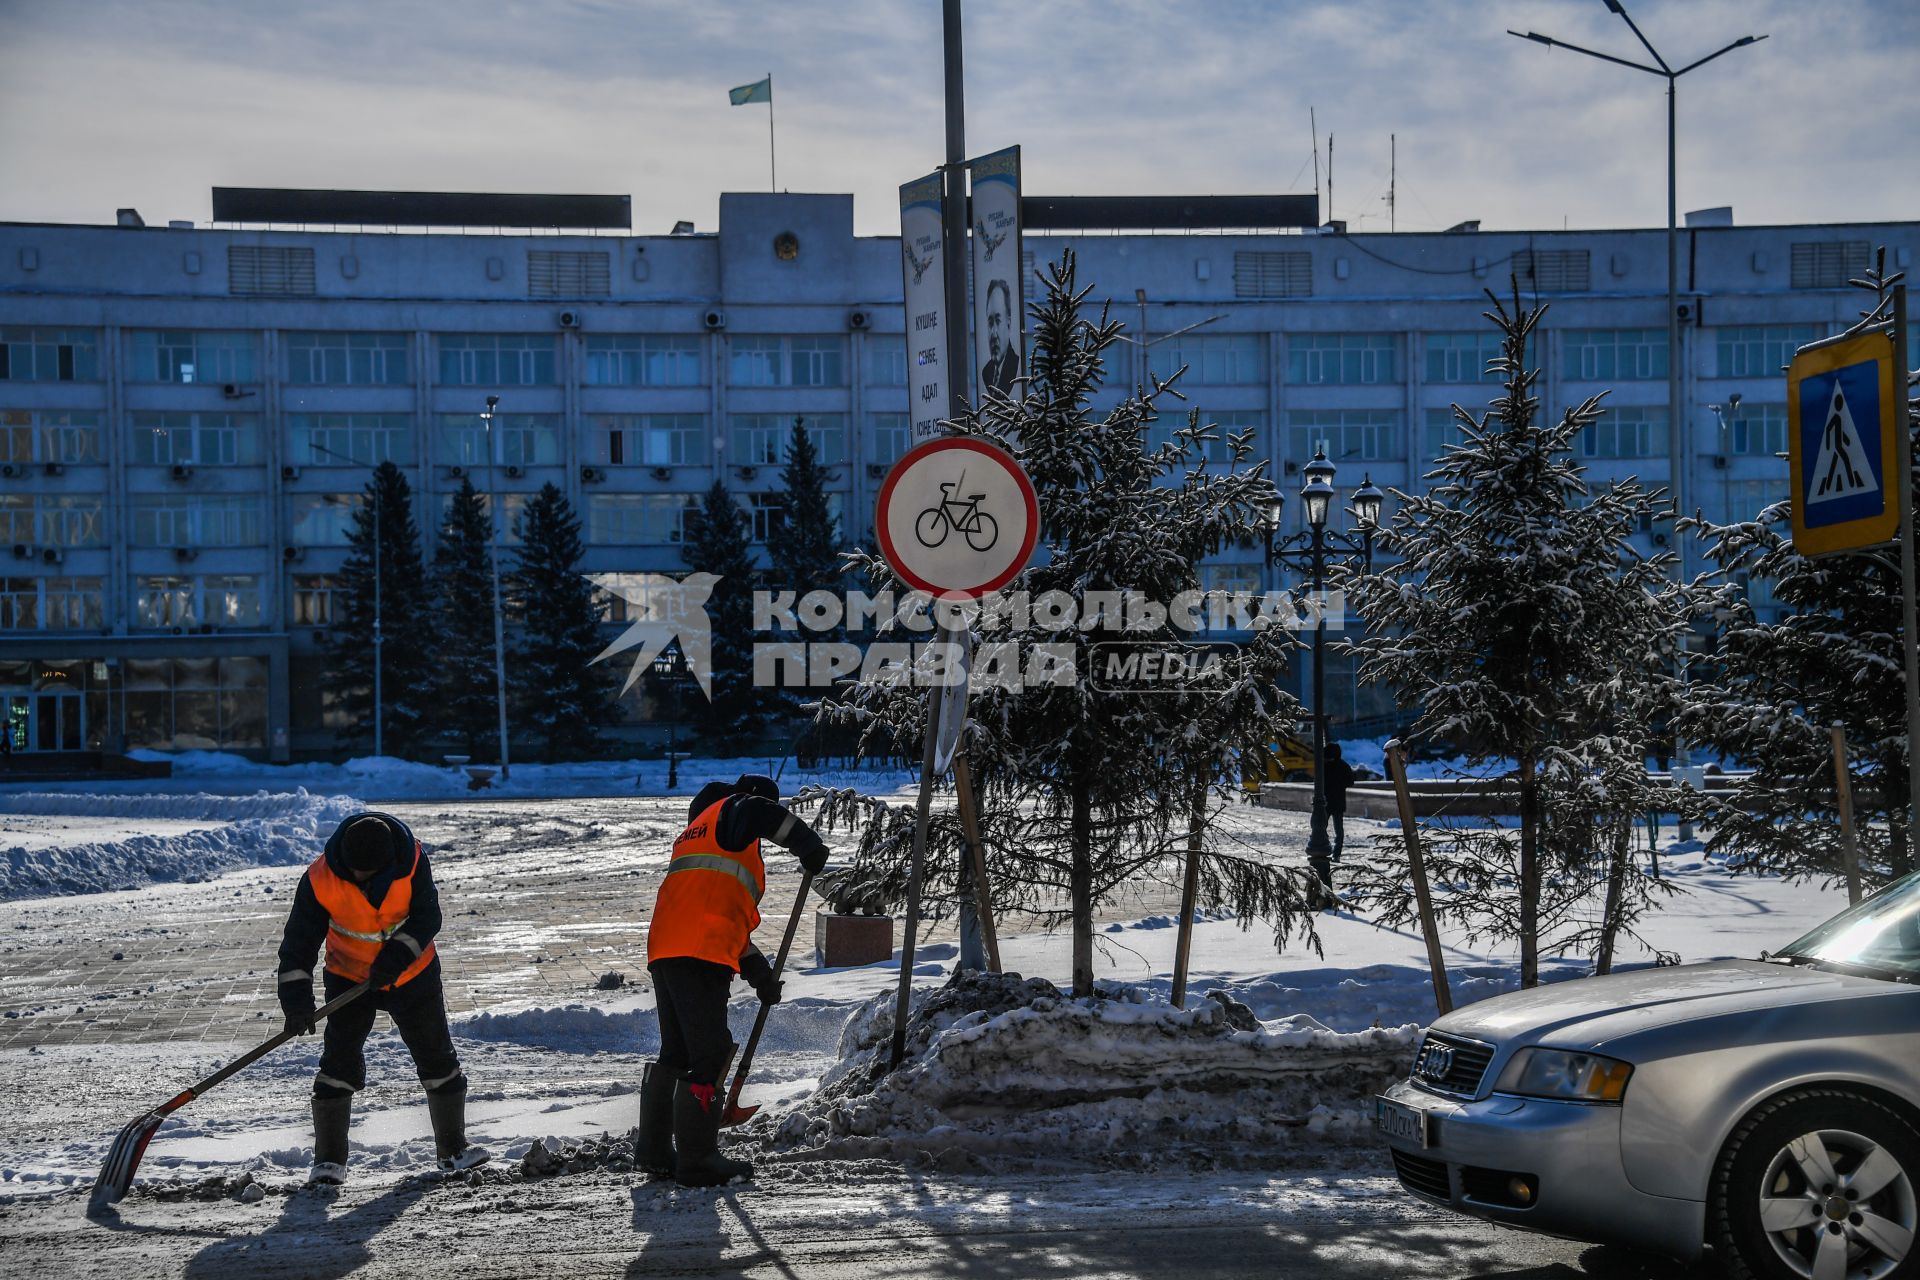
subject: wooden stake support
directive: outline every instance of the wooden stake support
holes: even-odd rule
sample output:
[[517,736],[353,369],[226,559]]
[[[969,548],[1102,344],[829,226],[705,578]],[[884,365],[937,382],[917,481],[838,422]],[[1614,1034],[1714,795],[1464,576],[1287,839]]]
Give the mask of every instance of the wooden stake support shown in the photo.
[[1426,948],[1437,1010],[1442,1016],[1452,1011],[1453,1005],[1449,983],[1434,916],[1430,889],[1406,774],[1402,744],[1396,739],[1386,744],[1386,761],[1395,790],[1401,824],[1408,851],[1410,874],[1413,881],[1417,907]]
[[1835,722],[1830,728],[1835,776],[1836,797],[1841,826],[1843,867],[1846,878],[1850,905],[1860,903],[1863,893],[1858,864],[1857,846],[1844,725]]

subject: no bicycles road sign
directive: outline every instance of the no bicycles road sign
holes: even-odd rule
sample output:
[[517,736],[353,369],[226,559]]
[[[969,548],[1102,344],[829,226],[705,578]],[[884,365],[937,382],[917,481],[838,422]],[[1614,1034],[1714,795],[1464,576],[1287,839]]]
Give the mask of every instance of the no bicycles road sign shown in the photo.
[[940,598],[977,598],[1003,587],[1025,567],[1037,541],[1039,522],[1036,496],[1030,481],[1014,458],[995,445],[974,438],[952,437],[930,440],[912,449],[895,464],[879,492],[874,527],[886,560],[907,585]]

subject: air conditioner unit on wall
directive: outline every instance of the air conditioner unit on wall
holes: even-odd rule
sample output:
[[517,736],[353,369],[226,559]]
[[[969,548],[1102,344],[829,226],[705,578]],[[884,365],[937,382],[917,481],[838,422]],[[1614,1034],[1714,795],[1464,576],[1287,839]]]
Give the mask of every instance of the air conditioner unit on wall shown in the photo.
[[504,469],[506,476],[511,479],[518,479],[524,477],[525,473],[525,468],[518,464],[508,464]]
[[848,316],[848,324],[851,329],[858,331],[866,330],[871,327],[872,319],[871,314],[864,310],[852,310]]
[[671,468],[663,465],[653,467],[650,473],[655,480],[662,481],[667,481],[671,479],[673,475]]
[[570,309],[559,312],[558,317],[559,326],[564,329],[579,329],[582,324],[582,314],[575,310]]
[[588,483],[599,483],[605,479],[605,471],[601,468],[594,466],[582,466],[580,473],[582,481]]
[[193,472],[193,466],[183,463],[176,463],[171,466],[170,475],[173,480],[184,481],[191,479]]
[[281,469],[281,474],[283,481],[294,481],[299,479],[302,473],[300,467],[293,465],[284,465]]
[[41,555],[43,563],[50,565],[57,565],[62,563],[64,559],[64,549],[57,547],[42,548]]
[[717,309],[709,309],[704,313],[703,322],[706,328],[710,330],[720,330],[725,328],[727,324],[727,318],[725,312]]

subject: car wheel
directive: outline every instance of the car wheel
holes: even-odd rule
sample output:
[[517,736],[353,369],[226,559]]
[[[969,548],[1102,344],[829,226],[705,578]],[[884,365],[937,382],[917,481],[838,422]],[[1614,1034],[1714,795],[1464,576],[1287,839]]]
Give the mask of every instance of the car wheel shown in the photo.
[[1920,1132],[1910,1120],[1873,1096],[1838,1087],[1799,1090],[1764,1104],[1739,1124],[1717,1161],[1708,1206],[1709,1238],[1734,1280],[1910,1280],[1920,1274],[1915,1235],[1920,1226],[1915,1194],[1920,1188]]

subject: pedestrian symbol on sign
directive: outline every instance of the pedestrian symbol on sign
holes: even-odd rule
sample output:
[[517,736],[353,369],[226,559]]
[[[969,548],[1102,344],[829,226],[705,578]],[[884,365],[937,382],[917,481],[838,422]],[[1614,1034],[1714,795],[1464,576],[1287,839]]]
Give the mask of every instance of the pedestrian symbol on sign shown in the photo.
[[1877,489],[1861,438],[1840,383],[1835,380],[1812,474],[1807,501],[1810,505],[1844,498]]

